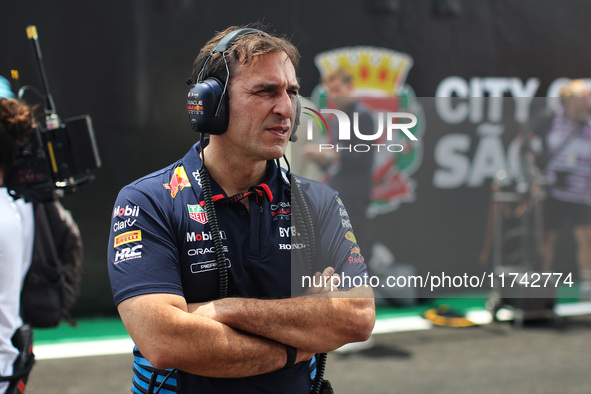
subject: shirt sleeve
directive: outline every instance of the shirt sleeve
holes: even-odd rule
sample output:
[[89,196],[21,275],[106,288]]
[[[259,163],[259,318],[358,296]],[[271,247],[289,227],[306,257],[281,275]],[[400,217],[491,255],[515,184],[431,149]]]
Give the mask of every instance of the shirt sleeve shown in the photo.
[[153,293],[169,293],[183,296],[176,240],[167,209],[160,204],[156,196],[142,190],[151,189],[144,186],[141,190],[134,184],[122,189],[116,200],[111,217],[111,226],[108,247],[108,268],[115,304],[134,296]]
[[306,198],[313,224],[316,241],[316,271],[322,272],[327,267],[333,267],[337,275],[341,278],[340,289],[344,290],[366,284],[367,280],[367,268],[352,228],[346,208],[338,196],[337,192],[325,185],[310,180],[310,183],[301,185]]
[[346,208],[335,192],[326,208],[326,210],[321,217],[322,219],[316,232],[322,246],[318,248],[319,256],[319,261],[323,261],[327,262],[326,266],[332,266],[341,279],[340,289],[344,290],[366,284],[367,276],[367,268],[352,228]]

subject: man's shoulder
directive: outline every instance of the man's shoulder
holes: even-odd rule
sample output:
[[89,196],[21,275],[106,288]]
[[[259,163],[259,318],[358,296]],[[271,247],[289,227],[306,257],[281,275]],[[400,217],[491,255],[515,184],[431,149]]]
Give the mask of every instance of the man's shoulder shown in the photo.
[[329,200],[333,200],[338,194],[335,190],[326,184],[310,179],[298,175],[294,175],[294,181],[297,182],[303,193],[307,198],[308,201],[312,203],[317,202]]
[[124,186],[119,193],[120,196],[135,196],[140,195],[153,196],[157,197],[164,194],[169,194],[172,188],[184,187],[186,185],[190,185],[190,181],[180,161],[177,162],[141,177]]
[[305,177],[297,174],[291,174],[291,175],[298,184],[302,187],[315,189],[322,190],[333,190],[331,187],[326,184],[319,181],[308,178]]
[[139,178],[128,184],[121,189],[120,194],[135,193],[151,195],[171,194],[174,198],[177,192],[185,187],[190,187],[194,184],[200,188],[200,180],[199,173],[195,170],[189,168],[199,168],[200,162],[195,144],[184,157],[167,166]]

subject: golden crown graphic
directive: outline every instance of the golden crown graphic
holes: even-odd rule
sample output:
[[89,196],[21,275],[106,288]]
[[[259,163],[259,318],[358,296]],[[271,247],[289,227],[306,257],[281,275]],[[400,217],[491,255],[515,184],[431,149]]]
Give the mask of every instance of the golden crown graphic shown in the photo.
[[413,59],[409,55],[389,49],[365,46],[346,47],[323,52],[315,56],[315,63],[322,75],[337,69],[345,69],[352,73],[354,81],[354,88],[357,95],[386,96],[397,96],[405,81],[407,75],[413,64]]

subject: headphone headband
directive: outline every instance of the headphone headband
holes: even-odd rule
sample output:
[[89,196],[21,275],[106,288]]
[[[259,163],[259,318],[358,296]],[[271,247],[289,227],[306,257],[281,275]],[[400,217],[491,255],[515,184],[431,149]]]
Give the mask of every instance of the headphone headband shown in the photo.
[[251,28],[242,28],[244,29],[239,29],[232,32],[223,37],[213,49],[210,54],[210,55],[215,53],[227,51],[236,39],[243,35],[257,33],[263,33],[262,31],[257,29]]

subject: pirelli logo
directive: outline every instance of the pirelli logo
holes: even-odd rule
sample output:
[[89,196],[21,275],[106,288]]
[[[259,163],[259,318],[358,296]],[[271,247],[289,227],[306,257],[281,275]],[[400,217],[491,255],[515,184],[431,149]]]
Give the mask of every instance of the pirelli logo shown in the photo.
[[118,246],[132,242],[139,241],[141,241],[142,237],[141,236],[141,230],[136,230],[138,231],[130,231],[119,235],[114,238],[114,247],[118,247]]

